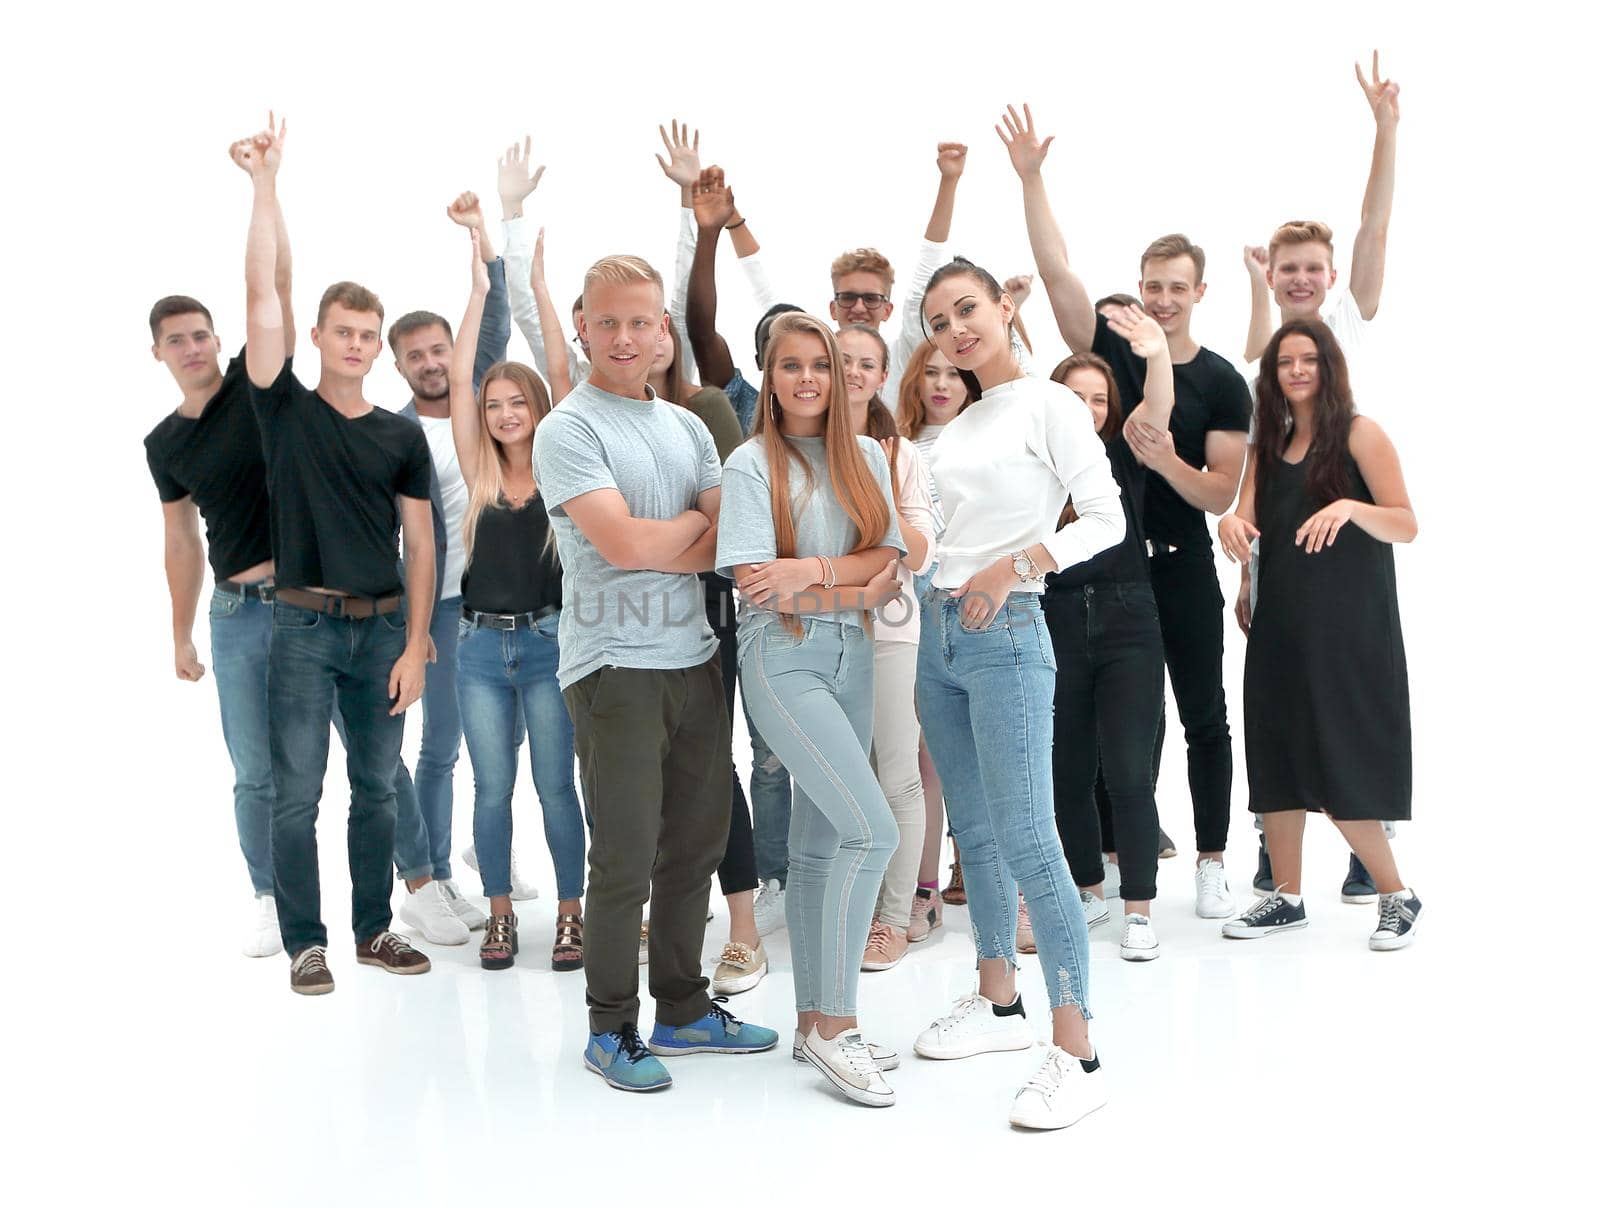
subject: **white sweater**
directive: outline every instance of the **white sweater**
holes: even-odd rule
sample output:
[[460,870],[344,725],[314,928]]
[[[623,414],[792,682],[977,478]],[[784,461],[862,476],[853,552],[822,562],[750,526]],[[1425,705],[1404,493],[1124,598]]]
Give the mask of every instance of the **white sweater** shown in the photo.
[[[1049,380],[1026,376],[989,389],[946,427],[931,452],[930,465],[947,523],[939,544],[935,588],[955,588],[1002,557],[1042,542],[1061,569],[1084,561],[1121,540],[1126,530],[1120,492],[1087,408],[1069,389]],[[1057,531],[1056,522],[1070,494],[1079,520]],[[1042,583],[1019,589],[1042,591]]]

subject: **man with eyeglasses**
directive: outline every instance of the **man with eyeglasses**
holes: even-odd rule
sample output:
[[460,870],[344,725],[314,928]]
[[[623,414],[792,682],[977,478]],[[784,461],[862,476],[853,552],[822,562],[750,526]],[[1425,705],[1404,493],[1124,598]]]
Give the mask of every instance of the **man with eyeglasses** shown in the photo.
[[[925,339],[920,319],[921,300],[927,283],[935,270],[949,258],[945,250],[954,211],[956,188],[966,162],[967,146],[961,143],[945,142],[938,144],[937,164],[940,178],[936,199],[909,282],[899,334],[887,340],[890,352],[889,375],[880,394],[892,412],[896,407],[901,376],[911,356]],[[848,250],[835,259],[831,267],[833,296],[829,304],[829,315],[838,326],[860,323],[877,330],[894,314],[897,305],[890,299],[895,275],[887,258],[873,247]]]

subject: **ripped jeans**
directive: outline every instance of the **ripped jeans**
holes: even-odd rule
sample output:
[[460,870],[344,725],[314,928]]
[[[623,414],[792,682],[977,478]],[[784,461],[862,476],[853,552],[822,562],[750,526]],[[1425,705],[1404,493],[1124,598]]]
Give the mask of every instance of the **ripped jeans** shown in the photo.
[[916,692],[917,704],[929,749],[943,783],[946,809],[960,851],[974,940],[979,960],[1002,958],[1014,965],[1019,885],[1028,906],[1051,1008],[1075,1005],[1088,1020],[1088,935],[1077,888],[1069,871],[1055,823],[1052,772],[1053,714],[1056,662],[1039,595],[1016,591],[987,629],[972,632],[961,625],[958,600],[931,586],[924,594]]

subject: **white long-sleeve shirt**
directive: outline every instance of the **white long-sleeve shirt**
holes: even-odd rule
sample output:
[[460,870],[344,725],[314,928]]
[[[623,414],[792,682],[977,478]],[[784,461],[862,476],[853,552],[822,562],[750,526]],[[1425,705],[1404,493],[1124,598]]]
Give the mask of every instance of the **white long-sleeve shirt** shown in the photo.
[[[939,545],[934,587],[955,588],[1002,557],[1042,542],[1060,569],[1084,561],[1121,540],[1126,527],[1119,489],[1088,411],[1069,389],[1047,379],[1025,376],[992,388],[948,424],[930,455],[930,468],[938,489],[946,524]],[[1080,519],[1058,531],[1055,526],[1069,494]],[[1042,582],[1017,589],[1042,591]]]
[[[503,242],[511,316],[529,344],[535,366],[547,380],[549,373],[541,321],[530,282],[533,256],[533,226],[526,215],[503,222]],[[668,309],[680,332],[684,332],[688,279],[698,234],[692,209],[680,207],[680,219],[673,280]],[[591,366],[574,345],[576,332],[567,344],[568,368],[574,385],[586,380]],[[698,382],[697,367],[685,333],[682,346],[676,351],[683,381]]]

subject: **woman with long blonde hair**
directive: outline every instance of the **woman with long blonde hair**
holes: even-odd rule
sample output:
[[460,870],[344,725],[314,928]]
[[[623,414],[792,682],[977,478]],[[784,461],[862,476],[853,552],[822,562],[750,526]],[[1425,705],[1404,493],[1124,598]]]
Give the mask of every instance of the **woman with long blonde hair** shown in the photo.
[[535,429],[552,408],[547,390],[532,368],[506,361],[489,368],[474,397],[472,368],[488,283],[474,232],[473,289],[453,353],[450,378],[452,430],[469,497],[462,529],[467,557],[458,656],[458,700],[475,780],[473,833],[480,873],[492,911],[479,952],[484,969],[509,969],[518,950],[517,921],[511,902],[511,809],[519,742],[519,717],[527,729],[533,777],[556,874],[558,899],[552,967],[564,972],[582,968],[583,816],[574,785],[574,731],[557,683],[557,632],[562,594],[561,569],[533,472],[532,448]]
[[775,319],[767,348],[759,412],[751,439],[733,452],[724,466],[717,557],[718,571],[736,580],[742,599],[739,633],[740,677],[751,717],[795,780],[785,907],[791,939],[798,1019],[794,1055],[816,1067],[834,1087],[856,1102],[886,1107],[895,1101],[881,1068],[899,1059],[864,1042],[855,1012],[859,969],[884,870],[899,840],[894,818],[868,759],[873,720],[873,660],[869,613],[899,595],[895,561],[904,552],[883,448],[854,430],[838,345],[828,327],[810,315],[791,313]]

